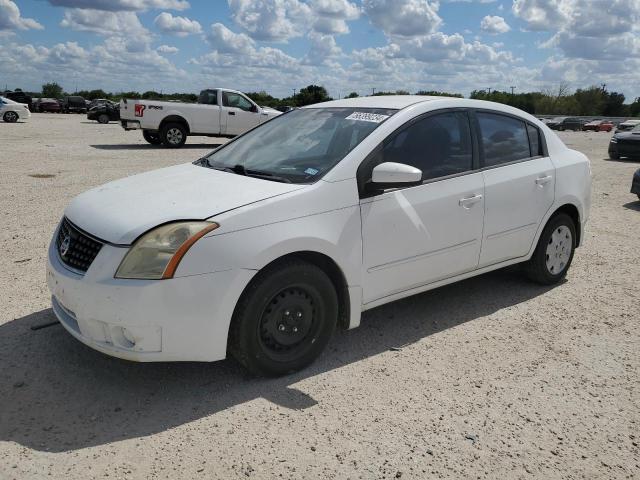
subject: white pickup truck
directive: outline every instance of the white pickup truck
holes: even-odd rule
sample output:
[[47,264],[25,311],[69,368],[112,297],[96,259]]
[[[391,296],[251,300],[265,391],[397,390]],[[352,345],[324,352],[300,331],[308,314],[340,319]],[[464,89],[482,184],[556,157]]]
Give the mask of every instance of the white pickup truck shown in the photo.
[[187,136],[192,135],[234,137],[282,113],[276,110],[259,106],[241,92],[227,89],[206,89],[200,93],[197,104],[149,100],[140,100],[122,99],[120,105],[121,126],[126,130],[141,130],[146,141],[155,145],[161,144],[171,148],[178,148],[184,145]]

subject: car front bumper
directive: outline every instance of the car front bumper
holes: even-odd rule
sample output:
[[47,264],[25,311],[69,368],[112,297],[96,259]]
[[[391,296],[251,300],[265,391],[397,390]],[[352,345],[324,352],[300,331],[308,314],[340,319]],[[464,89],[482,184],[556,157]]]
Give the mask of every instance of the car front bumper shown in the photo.
[[128,249],[105,244],[87,272],[83,274],[70,269],[61,261],[54,240],[49,247],[47,267],[47,283],[52,295],[52,307],[55,315],[69,333],[88,346],[111,356],[134,361],[213,361],[225,358],[230,319],[240,294],[254,274],[254,270],[234,269],[199,275],[187,276],[166,280],[137,280],[115,279],[114,273]]
[[608,151],[609,155],[613,154],[622,157],[640,157],[640,140],[635,142],[610,142],[609,144]]

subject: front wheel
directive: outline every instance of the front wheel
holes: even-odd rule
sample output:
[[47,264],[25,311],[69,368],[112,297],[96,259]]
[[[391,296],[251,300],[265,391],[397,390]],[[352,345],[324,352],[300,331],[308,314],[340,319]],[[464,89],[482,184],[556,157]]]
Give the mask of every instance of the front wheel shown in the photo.
[[18,118],[18,114],[16,112],[12,111],[7,111],[3,116],[3,118],[4,122],[9,123],[13,123],[17,122]]
[[619,160],[620,157],[618,153],[612,152],[609,153],[609,158],[613,160]]
[[152,131],[143,130],[143,137],[149,144],[154,145],[159,145],[162,143],[160,137],[158,133],[150,132]]
[[160,132],[160,139],[163,145],[170,148],[179,148],[183,146],[186,141],[187,131],[183,124],[177,123],[168,123],[161,127]]
[[298,371],[313,362],[326,346],[337,324],[338,310],[338,298],[333,284],[325,272],[315,265],[298,260],[290,260],[260,272],[243,294],[234,313],[230,330],[228,348],[231,354],[252,373],[259,375],[278,376]]
[[106,114],[100,114],[98,117],[97,121],[101,124],[108,124],[109,122],[109,116]]
[[551,285],[559,282],[564,278],[572,262],[576,244],[576,226],[572,218],[563,212],[552,217],[547,224],[541,235],[536,248],[532,257],[526,265],[527,274],[532,280],[544,285]]

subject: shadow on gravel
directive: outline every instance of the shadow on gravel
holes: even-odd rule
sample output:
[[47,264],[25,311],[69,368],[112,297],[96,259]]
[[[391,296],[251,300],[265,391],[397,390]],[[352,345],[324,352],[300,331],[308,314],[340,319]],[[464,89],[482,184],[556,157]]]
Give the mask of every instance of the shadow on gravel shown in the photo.
[[[545,293],[550,287],[541,287],[526,280],[516,268],[488,274],[392,303],[366,312],[358,329],[336,334],[323,355],[306,370],[286,377],[274,379],[252,378],[232,359],[214,363],[133,363],[105,356],[79,343],[59,325],[34,331],[30,327],[47,323],[55,319],[50,308],[0,325],[0,441],[11,441],[33,449],[56,452],[69,451],[126,439],[146,436],[188,423],[260,397],[289,409],[305,409],[318,403],[311,397],[293,387],[301,380],[351,364],[396,347],[407,345],[444,330],[488,315]],[[247,421],[262,422],[249,417]]]
[[[147,150],[151,149],[164,148],[158,145],[159,146],[148,144],[105,144],[101,145],[89,145],[95,149],[106,150]],[[223,144],[209,143],[187,143],[180,148],[185,149],[201,149],[205,148],[210,149],[215,149]]]
[[639,201],[635,201],[629,202],[623,205],[623,207],[629,209],[629,210],[640,211],[640,199]]

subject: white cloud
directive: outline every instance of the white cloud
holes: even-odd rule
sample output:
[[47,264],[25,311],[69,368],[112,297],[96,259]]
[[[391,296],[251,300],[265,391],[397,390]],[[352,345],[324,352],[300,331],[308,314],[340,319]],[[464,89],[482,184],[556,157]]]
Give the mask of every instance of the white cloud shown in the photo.
[[500,16],[494,16],[486,15],[481,21],[481,29],[485,32],[493,35],[506,33],[511,30],[510,26],[506,22],[504,18]]
[[0,34],[3,32],[10,32],[16,30],[39,29],[43,29],[44,27],[34,19],[22,17],[18,7],[12,0],[0,0]]
[[285,42],[292,38],[301,36],[307,30],[309,21],[311,17],[311,9],[307,4],[297,0],[228,0],[232,18],[236,24],[245,30],[253,39],[266,41]]
[[363,0],[363,8],[373,24],[378,27],[387,35],[406,36],[406,37],[429,34],[434,32],[442,25],[442,20],[437,13],[439,5],[437,1],[421,0]]
[[190,7],[189,1],[184,0],[49,0],[50,5],[65,7],[111,11],[144,11],[150,9],[161,9],[184,10]]
[[200,23],[194,20],[179,16],[174,16],[167,12],[162,12],[155,18],[154,23],[156,26],[162,33],[174,35],[182,37],[192,34],[197,34],[203,32]]
[[241,33],[240,34],[233,32],[221,23],[216,23],[211,25],[210,31],[207,35],[207,39],[214,51],[225,54],[249,54],[255,51],[255,43],[248,35]]
[[64,11],[64,16],[60,24],[63,27],[70,28],[77,31],[90,32],[106,36],[120,35],[120,34],[132,37],[138,37],[149,34],[148,30],[140,23],[136,13],[129,11],[111,12],[88,9],[68,9]]
[[174,46],[165,45],[161,45],[156,48],[157,53],[158,52],[164,54],[174,54],[179,52],[178,48]]
[[313,24],[313,30],[322,34],[345,34],[349,33],[349,28],[347,22],[359,18],[361,12],[359,7],[355,4],[346,0],[313,0],[310,5],[316,18]]

